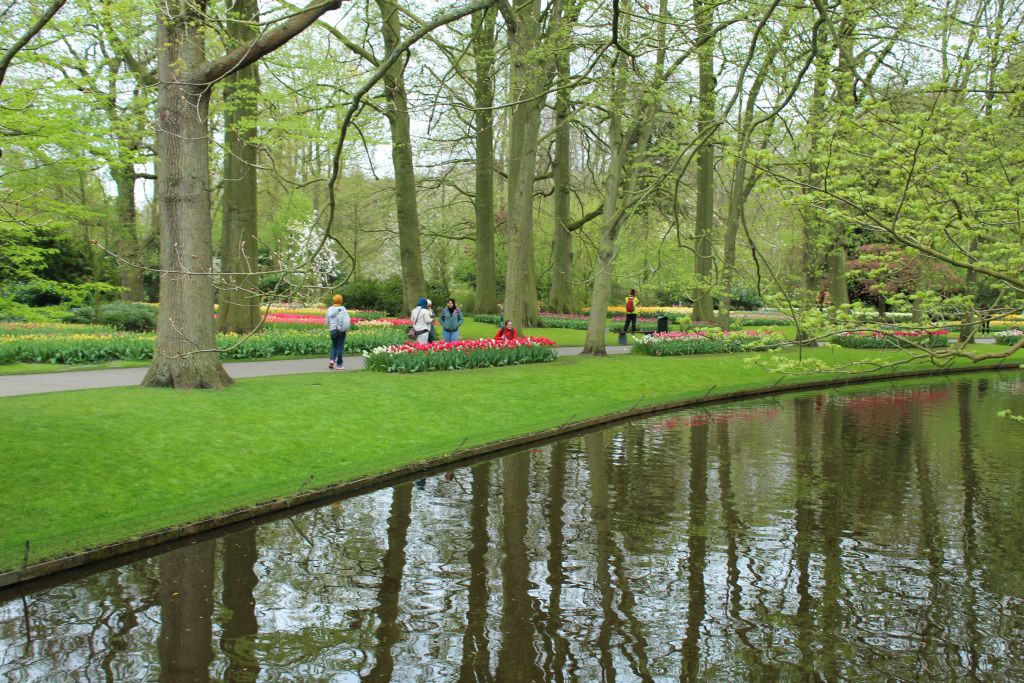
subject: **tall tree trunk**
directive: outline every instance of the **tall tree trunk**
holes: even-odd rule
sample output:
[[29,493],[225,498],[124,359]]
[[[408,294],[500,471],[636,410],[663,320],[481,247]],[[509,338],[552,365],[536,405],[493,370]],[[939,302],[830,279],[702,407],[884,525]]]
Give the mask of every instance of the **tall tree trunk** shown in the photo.
[[610,301],[613,265],[617,249],[615,244],[623,219],[622,213],[618,211],[619,193],[622,177],[624,157],[621,108],[625,99],[625,70],[620,61],[617,67],[618,73],[609,118],[608,144],[610,151],[602,216],[601,236],[597,254],[597,266],[592,289],[588,327],[583,353],[591,355],[605,355],[605,330],[607,323],[606,313]]
[[494,313],[498,312],[495,242],[494,185],[494,84],[495,34],[496,13],[493,9],[473,14],[472,24],[476,79],[474,84],[476,172],[475,184],[476,252],[476,280],[475,311],[483,313]]
[[166,386],[178,388],[220,388],[232,383],[217,355],[213,311],[211,218],[210,213],[208,131],[207,124],[210,90],[209,85],[192,83],[182,74],[205,61],[201,6],[189,4],[186,9],[174,15],[159,11],[157,38],[158,52],[157,150],[158,166],[157,200],[159,212],[161,265],[159,318],[153,361],[143,381],[145,386]]
[[570,172],[571,168],[569,114],[571,89],[567,86],[570,78],[570,50],[564,50],[559,55],[556,66],[559,86],[556,96],[555,109],[555,156],[553,166],[553,203],[554,215],[551,282],[547,305],[548,309],[556,312],[567,313],[573,312],[572,269],[573,252],[572,233],[568,230],[570,203]]
[[537,53],[540,46],[540,0],[527,0],[515,6],[516,26],[510,32],[511,73],[510,78],[510,101],[518,103],[512,109],[509,128],[508,165],[507,248],[507,266],[504,317],[520,327],[532,326],[538,322],[536,271],[534,252],[533,194],[541,109],[544,102],[545,68]]
[[[392,142],[392,157],[395,179],[395,191],[401,265],[403,282],[403,301],[405,310],[411,310],[419,298],[426,295],[426,284],[422,260],[416,189],[415,169],[413,161],[408,98],[404,83],[404,60],[399,60],[389,70],[384,78],[386,101],[385,113],[390,126]],[[382,19],[381,25],[386,53],[391,54],[400,40],[401,20],[397,4],[391,0],[376,0]]]
[[144,301],[143,272],[137,265],[142,255],[137,232],[137,211],[135,201],[136,174],[131,164],[121,167],[112,167],[111,172],[116,188],[116,206],[119,232],[118,251],[126,262],[119,265],[119,278],[122,289],[121,298],[126,301]]
[[[224,98],[226,102],[224,177],[222,210],[221,269],[224,274],[219,294],[218,325],[221,332],[248,333],[254,330],[260,321],[260,305],[257,259],[257,147],[254,142],[257,132],[255,125],[259,91],[259,78],[257,62],[233,73],[225,79]],[[232,47],[257,38],[259,10],[257,0],[233,0],[229,2],[227,31]]]
[[728,196],[728,206],[723,248],[723,258],[722,281],[719,310],[719,325],[728,330],[732,303],[731,293],[735,283],[736,269],[736,239],[746,200],[753,188],[753,183],[747,181],[747,155],[753,134],[757,101],[765,78],[777,55],[779,43],[775,43],[766,54],[765,59],[750,88],[738,127],[738,147],[733,176]]
[[208,126],[209,97],[212,85],[284,45],[325,13],[340,6],[340,0],[311,0],[307,7],[214,60],[206,61],[204,39],[207,3],[203,1],[157,4],[158,18],[157,41],[158,83],[156,134],[158,165],[157,199],[161,252],[160,309],[153,361],[142,384],[149,386],[169,386],[177,388],[219,388],[232,383],[217,355],[213,308],[212,267],[212,224],[210,216]]
[[713,60],[713,6],[705,0],[693,0],[694,18],[698,41],[702,44],[697,48],[698,64],[698,85],[699,115],[698,134],[702,140],[697,156],[697,185],[695,239],[695,275],[697,280],[693,310],[693,320],[712,321],[714,313],[712,272],[713,274],[713,235],[715,192],[714,165],[715,161],[715,148],[709,136],[715,124],[716,106],[715,88],[716,84]]
[[[808,159],[806,171],[806,194],[814,196],[819,185],[821,142],[826,113],[826,95],[828,86],[832,51],[830,43],[819,39],[814,60],[814,77],[807,125],[808,135]],[[811,292],[817,292],[821,286],[822,277],[824,273],[822,248],[819,243],[824,237],[824,229],[820,215],[821,210],[812,203],[807,203],[801,212],[802,218],[803,262],[803,286]]]

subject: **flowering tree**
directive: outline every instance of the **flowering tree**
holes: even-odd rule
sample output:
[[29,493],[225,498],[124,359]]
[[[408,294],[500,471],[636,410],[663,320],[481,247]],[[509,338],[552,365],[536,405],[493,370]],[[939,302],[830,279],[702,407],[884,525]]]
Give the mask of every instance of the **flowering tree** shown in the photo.
[[324,241],[322,229],[317,227],[314,218],[294,222],[287,227],[289,246],[282,259],[282,265],[289,273],[289,280],[295,287],[326,288],[335,280],[339,272],[340,260],[334,250]]

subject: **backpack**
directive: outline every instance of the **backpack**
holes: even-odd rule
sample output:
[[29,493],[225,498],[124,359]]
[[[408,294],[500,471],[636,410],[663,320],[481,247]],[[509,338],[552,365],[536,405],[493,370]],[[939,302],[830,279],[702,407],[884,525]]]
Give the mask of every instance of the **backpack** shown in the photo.
[[634,312],[634,297],[628,297],[626,304],[626,312],[630,313]]

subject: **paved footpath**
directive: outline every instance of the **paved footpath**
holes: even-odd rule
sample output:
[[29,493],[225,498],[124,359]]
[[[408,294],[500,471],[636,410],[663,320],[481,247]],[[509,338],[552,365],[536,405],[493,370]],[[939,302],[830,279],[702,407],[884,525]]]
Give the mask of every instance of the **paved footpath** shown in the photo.
[[[131,386],[139,385],[146,373],[148,367],[70,371],[40,374],[31,374],[0,376],[0,397],[85,389]],[[294,374],[328,372],[326,359],[305,359],[224,363],[228,372],[234,379]],[[352,355],[345,358],[346,372],[362,370],[364,365],[362,355]],[[559,356],[579,355],[583,347],[558,348]],[[623,354],[629,352],[629,346],[607,346],[608,354]]]

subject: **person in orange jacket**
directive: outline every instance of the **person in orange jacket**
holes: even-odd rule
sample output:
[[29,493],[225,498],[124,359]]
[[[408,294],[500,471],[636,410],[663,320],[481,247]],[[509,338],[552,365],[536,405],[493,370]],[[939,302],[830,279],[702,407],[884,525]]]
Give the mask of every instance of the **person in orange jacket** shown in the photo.
[[517,334],[516,330],[513,326],[511,320],[505,320],[504,325],[498,329],[494,339],[517,339]]
[[633,333],[637,331],[637,311],[639,307],[639,302],[637,298],[635,289],[631,289],[629,295],[625,301],[626,318],[624,327],[622,333],[628,332],[631,324],[632,324]]

